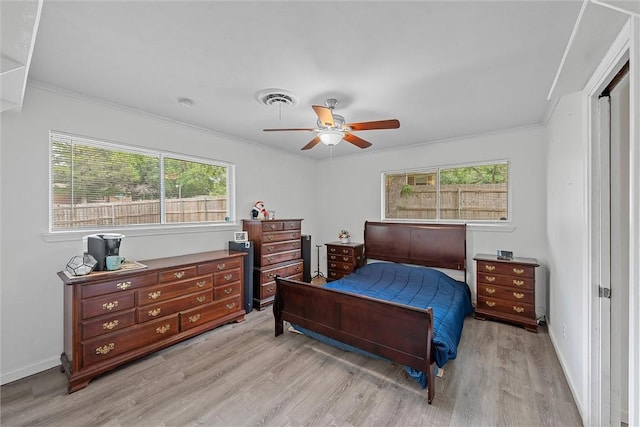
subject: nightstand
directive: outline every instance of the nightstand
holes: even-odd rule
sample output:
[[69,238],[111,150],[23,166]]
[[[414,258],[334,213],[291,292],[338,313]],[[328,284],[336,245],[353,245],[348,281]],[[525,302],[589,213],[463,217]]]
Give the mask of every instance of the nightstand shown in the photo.
[[339,279],[347,275],[352,273],[363,265],[364,259],[363,255],[364,247],[363,243],[354,242],[344,243],[338,241],[334,242],[326,243],[327,249],[327,282]]
[[532,332],[537,332],[537,322],[535,308],[535,268],[539,266],[537,260],[532,258],[521,258],[515,257],[511,260],[498,259],[496,255],[478,254],[473,258],[476,262],[476,276],[477,304],[475,312],[475,318],[483,320],[489,318],[505,321],[520,325]]

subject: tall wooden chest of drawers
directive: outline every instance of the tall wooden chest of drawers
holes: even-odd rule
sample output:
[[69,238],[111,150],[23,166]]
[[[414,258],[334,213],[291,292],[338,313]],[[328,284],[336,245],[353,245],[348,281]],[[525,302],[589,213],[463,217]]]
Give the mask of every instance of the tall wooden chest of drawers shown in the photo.
[[477,305],[474,316],[479,319],[491,318],[510,322],[525,327],[528,331],[537,332],[537,322],[535,308],[535,268],[539,266],[537,260],[530,258],[515,258],[511,260],[498,259],[495,255],[479,254],[474,257],[476,266]]
[[302,280],[304,272],[302,254],[301,227],[302,219],[279,219],[277,220],[243,220],[243,230],[247,232],[249,240],[254,241],[254,308],[261,310],[274,301],[276,285],[275,279],[276,275],[297,280]]
[[364,259],[363,254],[364,244],[355,242],[349,243],[337,242],[327,243],[327,282],[339,279],[347,275],[352,273],[363,265]]
[[182,256],[140,261],[146,268],[122,271],[93,273],[86,276],[70,277],[64,272],[57,273],[65,284],[64,301],[64,352],[61,356],[62,367],[69,378],[69,393],[86,387],[92,378],[123,364],[226,323],[244,320],[245,311],[243,307],[242,266],[244,253],[223,250]]

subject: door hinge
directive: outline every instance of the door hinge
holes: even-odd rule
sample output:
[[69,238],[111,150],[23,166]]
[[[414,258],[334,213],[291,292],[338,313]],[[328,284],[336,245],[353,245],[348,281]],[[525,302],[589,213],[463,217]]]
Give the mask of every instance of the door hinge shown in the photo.
[[609,288],[605,288],[601,286],[599,286],[599,297],[602,298],[606,298],[610,299],[611,297],[611,289]]

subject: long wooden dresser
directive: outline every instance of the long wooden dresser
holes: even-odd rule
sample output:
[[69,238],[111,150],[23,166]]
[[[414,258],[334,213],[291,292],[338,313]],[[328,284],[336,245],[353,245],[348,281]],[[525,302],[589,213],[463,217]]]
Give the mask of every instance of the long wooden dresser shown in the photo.
[[302,219],[281,219],[277,220],[243,220],[243,230],[247,232],[249,240],[254,242],[254,308],[260,310],[273,302],[276,288],[275,278],[277,275],[298,280],[303,280],[303,263],[301,247],[301,227]]
[[515,258],[511,260],[498,259],[496,256],[487,254],[477,254],[474,258],[476,266],[477,306],[475,312],[475,318],[481,319],[490,318],[518,324],[532,332],[537,332],[537,322],[535,308],[535,268],[539,266],[537,260],[530,258]]
[[140,261],[144,268],[122,271],[93,273],[86,276],[70,277],[65,271],[57,273],[65,285],[64,300],[64,352],[61,356],[62,368],[68,375],[70,393],[86,387],[91,379],[118,366],[226,323],[244,320],[242,276],[243,252],[221,250],[188,255]]

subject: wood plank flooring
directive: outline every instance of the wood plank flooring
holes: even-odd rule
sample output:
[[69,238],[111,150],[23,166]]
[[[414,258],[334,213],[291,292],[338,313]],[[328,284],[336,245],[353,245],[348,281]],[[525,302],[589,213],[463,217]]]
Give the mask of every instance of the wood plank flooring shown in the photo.
[[224,326],[129,364],[95,379],[83,390],[68,395],[66,375],[54,368],[1,387],[0,424],[6,426],[295,426],[303,425],[370,426],[581,426],[582,422],[545,329],[535,335],[517,327],[490,321],[466,319],[457,359],[446,364],[443,378],[436,378],[436,396],[432,405],[427,404],[426,393],[395,364],[348,353],[287,330],[281,337],[274,337],[273,315],[270,309],[248,314],[245,322]]

